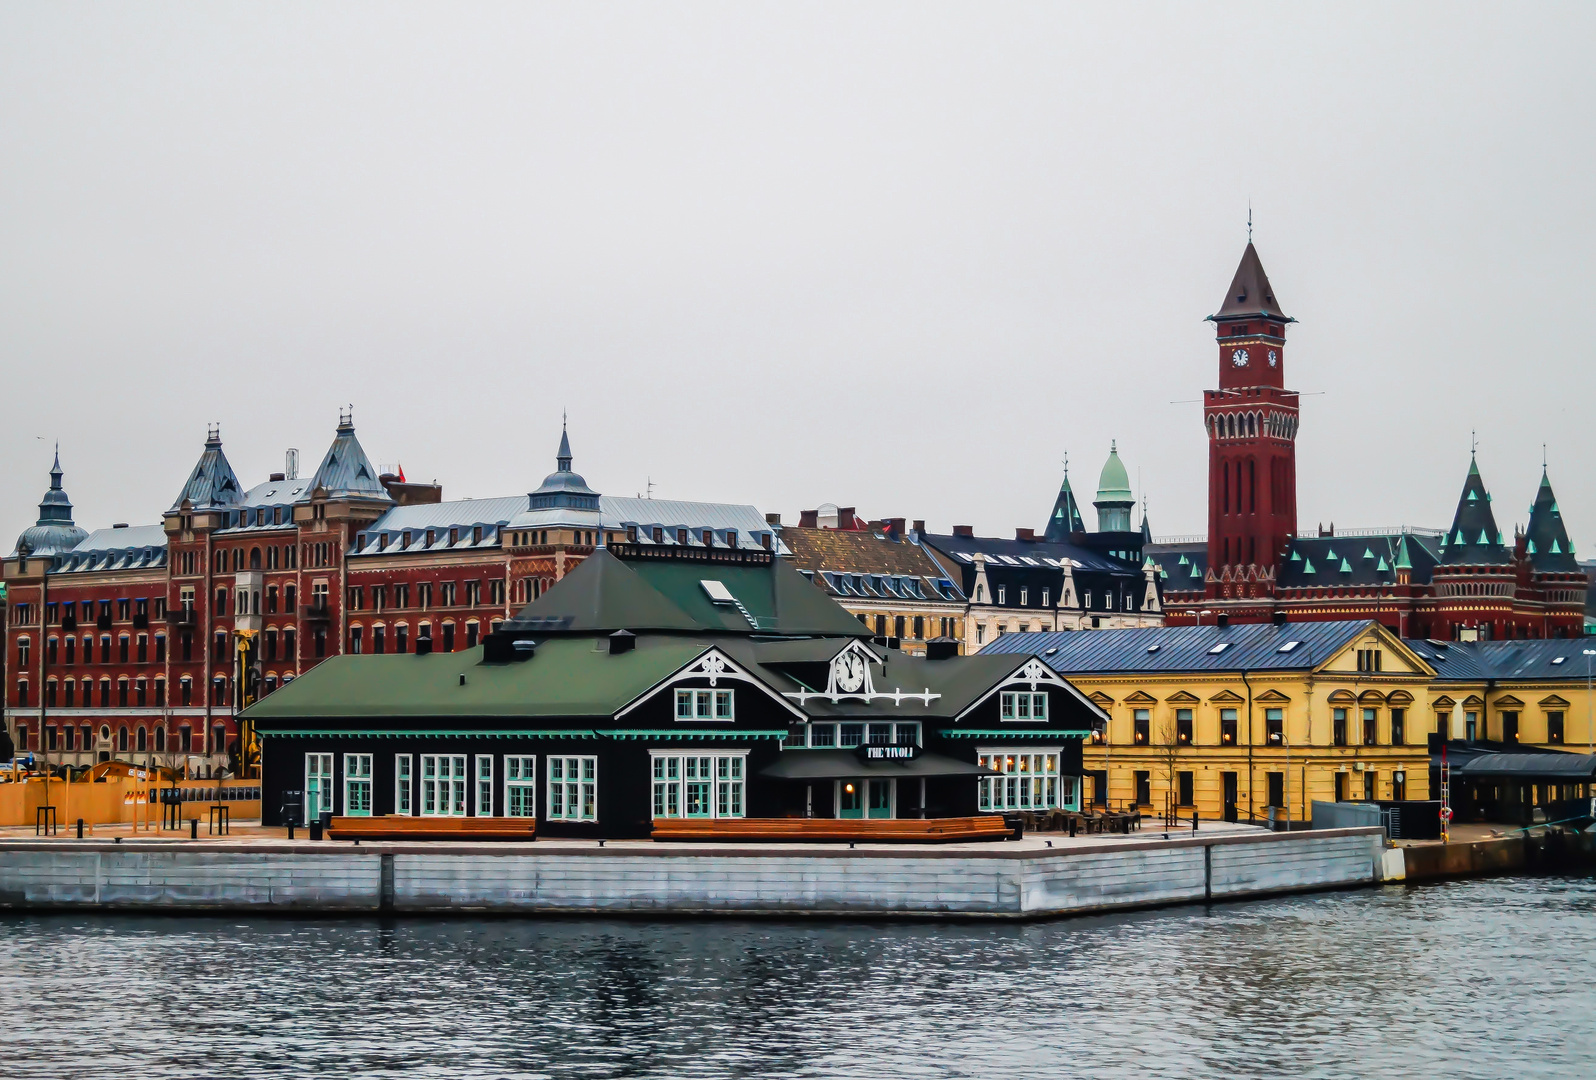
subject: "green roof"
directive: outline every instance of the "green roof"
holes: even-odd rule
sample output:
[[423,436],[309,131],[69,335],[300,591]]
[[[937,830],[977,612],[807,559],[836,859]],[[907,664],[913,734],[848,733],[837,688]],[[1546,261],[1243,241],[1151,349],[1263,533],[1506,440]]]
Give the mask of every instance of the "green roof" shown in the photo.
[[608,717],[689,662],[708,647],[705,643],[674,637],[640,638],[633,651],[611,656],[603,639],[568,637],[542,641],[531,659],[484,665],[482,647],[453,653],[360,655],[330,657],[246,710],[262,731],[270,733],[275,722],[327,717],[446,718]]
[[[648,556],[616,555],[606,548],[598,551],[502,627],[505,633],[597,633],[617,630],[791,636],[870,636],[867,628],[784,561],[758,553],[725,552],[723,562],[696,552],[667,547],[645,550]],[[705,589],[704,581],[721,583],[732,601],[716,603]]]
[[1129,486],[1128,472],[1117,454],[1117,443],[1111,445],[1111,452],[1100,474],[1096,502],[1133,502],[1133,496]]

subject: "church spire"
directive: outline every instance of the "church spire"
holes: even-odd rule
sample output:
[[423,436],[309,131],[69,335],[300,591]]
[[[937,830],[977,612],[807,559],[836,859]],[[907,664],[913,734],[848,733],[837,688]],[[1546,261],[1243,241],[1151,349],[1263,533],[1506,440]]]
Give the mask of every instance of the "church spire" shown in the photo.
[[1444,552],[1442,563],[1446,565],[1505,564],[1510,560],[1492,511],[1490,496],[1486,490],[1475,457],[1471,453],[1471,462],[1452,525],[1444,539]]
[[1581,569],[1576,559],[1544,465],[1543,473],[1528,522],[1526,551],[1535,570],[1541,572],[1578,573]]
[[1078,504],[1070,483],[1068,468],[1068,460],[1066,456],[1064,476],[1044,533],[1044,540],[1051,542],[1064,542],[1069,540],[1072,533],[1085,531]]

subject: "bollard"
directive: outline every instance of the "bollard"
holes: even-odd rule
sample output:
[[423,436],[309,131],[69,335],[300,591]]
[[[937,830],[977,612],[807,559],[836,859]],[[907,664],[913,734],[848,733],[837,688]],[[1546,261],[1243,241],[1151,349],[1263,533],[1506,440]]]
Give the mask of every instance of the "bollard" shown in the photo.
[[197,818],[190,818],[191,834],[191,839],[197,839],[197,828],[198,822]]
[[77,819],[76,826],[76,838],[81,840],[84,836],[84,819],[81,817]]
[[1199,812],[1194,809],[1192,819],[1192,831],[1194,834],[1198,831],[1199,825]]
[[291,818],[287,824],[287,839],[292,840],[294,839],[295,824]]
[[1071,838],[1075,838],[1077,835],[1077,829],[1078,823],[1075,817],[1071,816],[1069,819],[1069,834]]

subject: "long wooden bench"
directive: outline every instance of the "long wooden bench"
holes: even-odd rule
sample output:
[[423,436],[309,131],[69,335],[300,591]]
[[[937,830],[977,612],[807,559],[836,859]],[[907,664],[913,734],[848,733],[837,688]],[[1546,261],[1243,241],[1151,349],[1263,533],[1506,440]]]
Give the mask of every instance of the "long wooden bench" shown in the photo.
[[329,838],[339,840],[502,840],[527,841],[535,839],[535,819],[516,817],[417,817],[402,815],[383,816],[354,816],[332,817],[328,832]]
[[745,841],[812,843],[860,842],[869,843],[940,843],[1005,840],[1014,838],[1015,831],[998,815],[980,815],[971,817],[915,819],[754,818],[730,819],[654,819],[652,834],[653,841],[700,842]]

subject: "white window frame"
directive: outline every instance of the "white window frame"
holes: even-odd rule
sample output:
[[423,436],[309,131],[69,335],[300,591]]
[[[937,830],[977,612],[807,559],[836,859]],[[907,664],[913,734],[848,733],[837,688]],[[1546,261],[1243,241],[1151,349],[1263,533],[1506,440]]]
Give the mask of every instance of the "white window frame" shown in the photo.
[[[344,753],[343,758],[342,803],[344,816],[371,816],[373,811],[372,753]],[[358,797],[363,787],[363,800]],[[356,809],[362,802],[364,807]]]
[[1080,777],[1062,775],[1062,747],[996,748],[977,748],[978,763],[1002,775],[978,777],[978,811],[988,813],[1043,810],[1057,808],[1080,810]]
[[[506,755],[504,762],[504,808],[506,816],[535,819],[537,815],[536,788],[536,757],[532,755]],[[523,813],[516,812],[518,808],[525,808]]]
[[1030,723],[1047,721],[1047,693],[1040,691],[1000,691],[1000,721],[1005,722]]
[[495,775],[494,755],[490,754],[477,754],[473,763],[474,775],[474,812],[477,817],[492,817]]
[[547,759],[548,773],[546,782],[547,796],[547,821],[591,822],[597,820],[597,757],[592,755],[549,755]]
[[677,721],[702,721],[735,722],[734,690],[694,687],[675,689],[675,717]]
[[[466,817],[467,754],[422,754],[420,767],[421,795],[418,808],[419,816],[436,817]],[[448,764],[439,772],[440,763]]]
[[[653,749],[650,753],[651,803],[654,818],[728,819],[745,817],[746,812],[748,751],[693,752]],[[708,812],[688,813],[689,794],[705,798]],[[707,791],[689,793],[689,787],[707,787]]]
[[394,813],[398,815],[413,816],[415,811],[414,775],[413,754],[395,754]]
[[[334,788],[333,754],[312,752],[306,754],[305,763],[304,810],[306,824],[316,820],[321,812],[330,810],[336,813],[336,807],[332,805]],[[315,807],[311,806],[315,794]],[[323,805],[324,798],[328,805]]]

